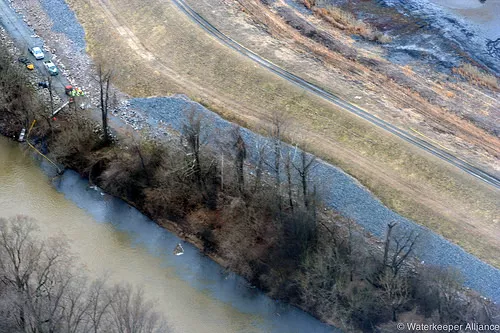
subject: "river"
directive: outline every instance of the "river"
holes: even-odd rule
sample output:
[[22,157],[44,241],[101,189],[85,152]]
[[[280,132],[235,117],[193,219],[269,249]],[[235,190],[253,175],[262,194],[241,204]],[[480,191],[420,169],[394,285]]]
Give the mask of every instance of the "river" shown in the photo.
[[475,0],[430,0],[440,6],[449,10],[463,17],[471,23],[479,27],[483,30],[485,36],[490,39],[495,39],[500,38],[500,0],[487,0],[483,1]]
[[[457,67],[465,60],[461,52],[456,52],[456,47],[467,53],[473,59],[480,64],[490,69],[500,76],[500,0],[382,0],[383,2],[392,6],[406,15],[422,20],[423,28],[399,40],[399,48],[410,50],[419,50],[438,59],[446,67]],[[399,37],[396,30],[395,35]]]
[[182,242],[174,235],[163,229],[123,202],[89,187],[86,181],[70,170],[58,177],[53,177],[49,166],[41,165],[15,143],[0,136],[0,217],[7,217],[18,214],[24,214],[38,219],[42,235],[63,234],[91,276],[110,275],[110,280],[129,283],[143,288],[147,298],[157,300],[157,309],[163,313],[175,332],[330,332],[335,331],[304,312],[280,302],[273,301],[237,275],[224,271],[221,267],[203,255],[193,246],[184,242],[185,255],[175,256],[172,251],[177,243]]

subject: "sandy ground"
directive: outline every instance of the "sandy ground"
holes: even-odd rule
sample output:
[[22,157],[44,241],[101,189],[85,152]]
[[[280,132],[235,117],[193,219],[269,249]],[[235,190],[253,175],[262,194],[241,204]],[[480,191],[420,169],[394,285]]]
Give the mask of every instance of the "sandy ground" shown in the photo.
[[[116,75],[115,85],[132,96],[161,96],[179,92],[184,93],[210,107],[225,117],[255,130],[262,131],[274,111],[287,110],[291,120],[289,140],[301,143],[309,142],[310,151],[341,167],[358,179],[394,210],[443,235],[470,252],[500,267],[499,259],[494,256],[500,249],[498,191],[480,183],[459,171],[351,115],[337,110],[330,104],[304,92],[220,45],[192,23],[167,0],[150,0],[147,5],[138,0],[88,0],[69,2],[86,31],[87,50],[96,60],[114,66]],[[281,47],[284,41],[271,40],[269,50],[275,45],[275,52],[291,59],[297,59],[297,51]],[[303,65],[319,62],[312,54],[302,53]],[[365,101],[367,107],[378,103],[363,96],[359,104]],[[358,83],[347,80],[335,84],[340,86],[347,82],[354,86]]]

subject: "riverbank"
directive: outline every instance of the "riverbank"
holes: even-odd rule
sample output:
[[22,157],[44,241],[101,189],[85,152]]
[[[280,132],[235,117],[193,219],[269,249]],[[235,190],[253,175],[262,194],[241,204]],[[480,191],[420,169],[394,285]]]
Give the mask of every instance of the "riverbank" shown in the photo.
[[[362,230],[345,218],[323,206],[321,195],[312,182],[305,190],[297,185],[295,170],[292,185],[287,175],[292,169],[299,169],[309,183],[309,175],[305,167],[313,157],[296,150],[306,163],[301,165],[299,160],[287,160],[298,163],[287,167],[286,157],[292,150],[281,142],[279,135],[267,143],[261,142],[267,153],[250,149],[258,143],[249,139],[247,130],[232,131],[231,141],[221,142],[226,150],[217,150],[207,142],[218,137],[209,125],[214,122],[185,107],[185,122],[179,125],[180,136],[175,137],[168,143],[136,138],[128,140],[120,136],[115,143],[104,144],[99,126],[80,113],[65,111],[55,123],[49,120],[36,127],[29,138],[35,138],[40,148],[45,147],[52,157],[90,179],[111,194],[126,199],[161,225],[169,225],[197,243],[204,251],[272,296],[300,306],[324,320],[342,327],[369,331],[374,325],[392,327],[391,318],[403,316],[417,307],[431,306],[428,297],[441,297],[422,294],[422,284],[437,292],[442,288],[442,281],[422,280],[423,272],[434,268],[406,265],[391,268],[382,263],[381,250]],[[23,107],[26,95],[36,98],[35,90],[28,87],[21,93],[13,91],[19,103],[6,106],[11,121],[3,121],[2,131],[18,133],[23,124],[30,123],[33,118],[44,119],[44,105]],[[395,280],[404,283],[405,300],[395,308],[391,304]],[[412,242],[415,235],[403,229],[392,236]],[[481,305],[482,299],[462,290],[457,283],[458,295],[470,297]],[[411,256],[414,245],[399,250]],[[398,249],[390,247],[390,253],[399,259]],[[283,154],[284,158],[276,170],[272,167]],[[388,269],[399,271],[392,277],[386,275]],[[357,298],[358,287],[363,291],[363,299]],[[274,155],[272,147],[280,147],[279,155]],[[22,83],[24,78],[21,74],[17,79]],[[274,179],[282,179],[277,186]],[[421,273],[414,276],[415,269]]]
[[[304,102],[308,97],[303,94],[295,97],[291,103],[280,103],[280,109],[286,109],[293,118],[299,109],[304,107],[308,117],[293,124],[301,128],[298,132],[295,126],[286,140],[292,142],[304,140],[308,150],[326,158],[330,164],[338,165],[370,189],[386,205],[409,219],[429,228],[454,243],[492,265],[500,265],[495,254],[498,250],[497,226],[500,207],[495,199],[498,194],[494,189],[478,182],[455,168],[429,156],[421,150],[402,145],[399,141],[386,135],[378,136],[380,132],[369,126],[358,127],[359,123],[350,117],[345,124],[343,113],[323,113],[325,110]],[[363,198],[372,199],[366,207],[375,208],[379,213],[377,220],[370,216],[372,210],[350,203],[359,201],[359,186],[353,186],[349,176],[334,180],[344,185],[335,187],[329,196],[335,208],[351,217],[373,232],[379,234],[384,232],[386,223],[385,219],[392,219],[394,215],[378,202],[372,206],[373,198],[362,190]],[[50,23],[55,19],[57,26],[65,26],[66,21],[53,14],[63,7],[71,14],[67,17],[73,17],[73,13],[63,0],[57,1],[44,1],[44,7],[37,1],[17,1],[13,3],[23,8],[28,18],[52,47],[75,56],[71,51],[66,51],[66,44],[58,44],[58,40],[74,39],[78,45],[81,41],[81,34],[75,34],[71,26],[65,33],[54,33],[51,29]],[[170,91],[160,92],[168,86],[158,81],[155,76],[147,74],[149,69],[136,66],[145,62],[137,58],[130,70],[110,53],[107,58],[115,60],[119,75],[127,75],[116,79],[117,85],[138,83],[141,89],[160,89],[156,91],[148,91],[143,94],[168,95]],[[104,19],[113,21],[113,29],[102,28],[98,31],[125,31],[126,43],[121,43],[120,47],[134,45],[134,49],[139,51],[141,57],[150,58],[152,47],[146,50],[137,44],[137,31],[123,22],[132,22],[134,19],[123,20],[112,4],[100,2],[97,16],[85,8],[85,12],[94,18],[104,13]],[[141,114],[123,106],[117,114],[124,119],[129,118],[133,128],[142,128],[150,114],[154,116],[161,114],[161,110],[144,108],[141,117],[135,117]],[[230,112],[241,111],[246,117],[251,113],[236,107],[231,110],[216,110],[226,118],[262,133],[269,122],[268,117],[257,126],[253,122],[247,122],[233,116]],[[444,251],[439,247],[433,247],[435,256],[429,253],[429,258],[442,258],[446,261],[450,258],[459,267],[466,272],[466,253],[460,252],[463,256],[441,256],[442,252],[454,254],[455,250]],[[163,52],[168,51],[162,56],[157,56],[154,67],[169,67],[168,63],[179,50],[177,41],[173,47],[160,47]],[[87,29],[88,50],[92,54],[92,47],[103,50],[113,43],[120,43],[113,34],[112,40],[101,47],[91,44],[100,40],[101,34],[97,33],[92,39],[93,29]],[[173,25],[177,27],[190,26],[183,17],[178,15],[174,18],[167,17],[155,26],[166,28]],[[302,126],[311,120],[321,127],[322,135],[317,135],[308,131],[302,131]],[[440,190],[440,194],[432,196],[432,187],[424,186],[428,179],[434,179]],[[160,129],[162,132],[169,124],[162,124],[161,120],[147,127],[147,131]],[[410,130],[425,137],[428,133],[412,126],[429,122],[425,120],[412,123]],[[125,55],[127,62],[133,59],[133,54],[119,51],[119,47],[111,47],[121,57]],[[245,88],[245,100],[250,99],[253,105],[262,98],[249,98],[248,87],[255,85],[242,84]],[[204,51],[199,59],[204,62],[213,60],[208,54],[215,55],[219,54],[209,51]],[[320,67],[309,67],[309,62],[305,68],[313,76],[323,72]],[[354,96],[357,104],[373,100],[378,94],[356,100],[364,95]],[[346,82],[330,76],[326,81],[343,87]],[[481,280],[467,278],[471,285],[477,287],[485,285]],[[186,29],[177,29],[181,32],[179,42],[185,40]],[[402,188],[411,192],[409,202],[401,191]],[[202,85],[212,90],[213,85],[206,82],[203,74]],[[150,29],[142,21],[140,30],[149,33]],[[181,69],[182,77],[190,75],[191,69]],[[214,99],[203,99],[202,104],[213,105]],[[173,98],[167,106],[176,105],[181,99]],[[207,45],[200,42],[205,40],[202,34],[195,34],[201,41],[195,45]],[[260,72],[258,68],[250,66],[247,73]],[[44,12],[49,6],[57,6],[57,10]],[[260,87],[265,80],[260,78],[254,87]],[[364,176],[352,171],[357,169],[368,173]],[[478,155],[485,156],[476,148],[469,146]],[[145,21],[156,22],[145,18],[148,12],[140,15]],[[402,116],[401,108],[397,108],[396,117]],[[358,151],[351,151],[352,145],[362,148]],[[378,164],[377,161],[382,163],[395,162],[392,166]],[[170,6],[164,7],[175,14],[176,10]],[[90,95],[97,96],[94,90],[85,91]],[[189,94],[191,85],[181,91]],[[407,173],[409,177],[399,178],[400,173]],[[155,45],[162,45],[165,39],[161,38]],[[277,92],[278,96],[291,96],[290,94]],[[377,180],[371,178],[374,174],[383,177]],[[226,62],[227,57],[223,57],[217,64]],[[207,71],[211,74],[218,73],[218,69]],[[274,90],[266,86],[264,93]],[[79,20],[85,24],[85,17],[80,16]],[[461,140],[450,139],[454,142],[464,144]],[[429,161],[420,159],[424,156],[430,157]],[[193,49],[189,47],[189,55],[194,54]],[[137,78],[133,75],[134,71],[140,72]],[[437,237],[441,245],[447,243]],[[456,96],[469,96],[458,92]],[[235,96],[232,101],[243,100]],[[175,108],[168,108],[169,112],[175,112]],[[70,25],[80,25],[75,20]],[[87,5],[92,5],[97,2],[90,1]],[[477,106],[464,109],[475,110]],[[334,131],[330,125],[339,127]],[[84,3],[75,1],[75,6]],[[80,63],[77,59],[69,63]],[[478,96],[474,101],[482,101]],[[170,121],[178,123],[178,118]],[[490,288],[495,293],[498,288]],[[218,83],[227,81],[217,79]],[[238,86],[244,81],[238,80]],[[490,105],[490,109],[495,109],[494,105]],[[116,29],[116,24],[123,26]],[[454,104],[463,105],[462,101]],[[183,68],[176,65],[175,69]],[[352,185],[345,188],[344,184]],[[164,27],[164,22],[170,22]],[[164,12],[159,10],[152,13]],[[188,58],[180,57],[183,61]],[[154,87],[147,86],[153,83]],[[486,281],[493,280],[487,277]],[[380,149],[379,153],[373,151]],[[203,66],[204,71],[208,68]],[[239,65],[234,67],[240,69]]]
[[[24,150],[22,145],[0,136],[0,219],[21,214],[36,216],[40,229],[37,235],[44,238],[62,236],[67,240],[74,255],[78,256],[84,273],[94,278],[106,277],[109,283],[129,284],[135,288],[143,290],[145,299],[154,302],[154,308],[168,320],[170,333],[256,333],[260,332],[279,333],[283,332],[298,333],[309,331],[325,333],[337,332],[334,329],[292,306],[269,298],[238,275],[218,265],[188,243],[158,225],[122,201],[89,186],[88,181],[73,171],[67,170],[58,177],[52,166],[45,162],[40,163]],[[177,257],[172,251],[178,243],[182,243],[184,254]],[[14,333],[11,329],[2,332]]]

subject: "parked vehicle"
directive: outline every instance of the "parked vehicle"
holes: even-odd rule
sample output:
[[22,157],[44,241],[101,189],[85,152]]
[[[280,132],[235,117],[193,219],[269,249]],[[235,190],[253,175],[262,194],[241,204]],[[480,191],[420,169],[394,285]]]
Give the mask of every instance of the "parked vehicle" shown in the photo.
[[44,60],[44,65],[48,71],[51,76],[55,76],[58,75],[59,72],[55,64],[50,60],[46,60],[45,62]]
[[26,129],[27,128],[22,128],[21,132],[18,138],[19,143],[20,142],[24,142],[25,141]]
[[45,88],[45,89],[49,88],[49,82],[45,81],[41,81],[43,82],[38,82],[38,87]]
[[25,57],[20,57],[19,56],[18,61],[24,64],[28,70],[33,70],[34,68],[34,64],[29,61],[29,59]]
[[40,47],[34,47],[30,49],[31,54],[32,53],[35,58],[35,59],[39,60],[44,59],[44,54]]

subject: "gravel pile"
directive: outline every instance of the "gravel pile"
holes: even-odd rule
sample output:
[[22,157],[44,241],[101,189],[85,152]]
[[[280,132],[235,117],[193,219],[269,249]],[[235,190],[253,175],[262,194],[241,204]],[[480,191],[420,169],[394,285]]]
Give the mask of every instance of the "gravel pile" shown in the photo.
[[135,111],[129,108],[130,104],[125,100],[121,105],[111,111],[112,115],[119,117],[127,124],[131,126],[134,130],[138,130],[149,129],[149,126],[147,126],[146,118],[142,114]]
[[[363,186],[356,180],[345,173],[340,169],[320,160],[318,166],[312,171],[312,178],[321,188],[322,195],[325,203],[347,217],[352,219],[380,239],[384,237],[387,224],[392,221],[398,221],[397,233],[405,233],[414,230],[421,235],[419,244],[415,251],[420,260],[428,264],[454,267],[463,274],[466,286],[474,289],[500,303],[500,270],[486,264],[467,252],[426,228],[420,226],[387,208]],[[128,106],[143,113],[151,127],[155,128],[158,124],[167,125],[171,129],[181,133],[188,114],[193,111],[203,116],[203,138],[206,143],[218,149],[222,147],[232,147],[231,135],[234,125],[182,95],[177,95],[172,97],[131,99]],[[256,144],[266,144],[271,147],[269,140],[242,127],[241,132],[247,146],[248,161],[254,164],[256,160]],[[288,152],[301,152],[290,145],[285,145],[283,150],[285,155]],[[272,161],[272,154],[268,153],[266,157]]]
[[84,30],[76,18],[75,14],[68,6],[64,0],[40,0],[43,7],[51,19],[53,23],[52,27],[53,31],[65,34],[74,44],[78,51],[83,52],[86,46],[85,39],[85,34]]

